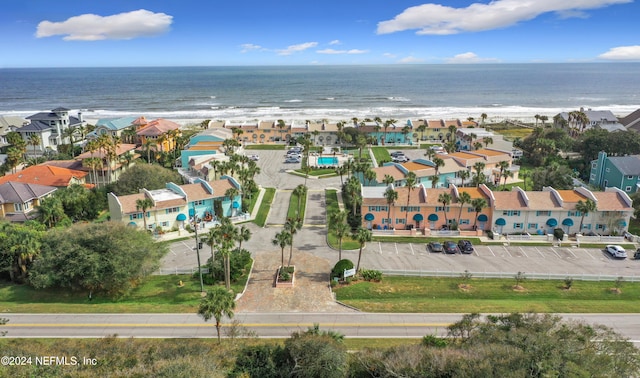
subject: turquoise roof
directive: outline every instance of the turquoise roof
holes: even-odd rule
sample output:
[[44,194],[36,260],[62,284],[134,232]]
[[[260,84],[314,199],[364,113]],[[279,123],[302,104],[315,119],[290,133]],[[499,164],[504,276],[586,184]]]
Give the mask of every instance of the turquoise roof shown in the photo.
[[138,118],[136,117],[121,117],[123,118],[111,119],[101,119],[96,123],[96,127],[102,126],[107,128],[111,130],[121,130],[131,126],[133,122]]

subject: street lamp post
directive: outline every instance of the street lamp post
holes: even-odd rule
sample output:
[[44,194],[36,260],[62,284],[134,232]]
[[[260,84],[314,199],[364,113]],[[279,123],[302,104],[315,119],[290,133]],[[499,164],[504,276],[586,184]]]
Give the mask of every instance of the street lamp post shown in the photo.
[[196,244],[195,249],[196,250],[198,267],[199,275],[200,282],[201,292],[204,293],[204,289],[202,272],[200,256],[199,252],[201,243],[198,237],[198,233],[197,216],[195,209],[195,205],[193,206],[194,214],[193,223],[195,234],[195,240]]

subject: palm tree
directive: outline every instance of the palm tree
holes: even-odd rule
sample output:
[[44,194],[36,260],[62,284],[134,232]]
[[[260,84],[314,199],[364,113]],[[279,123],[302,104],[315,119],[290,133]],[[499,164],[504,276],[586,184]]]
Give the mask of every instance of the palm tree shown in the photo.
[[492,137],[484,137],[483,140],[483,142],[485,146],[485,148],[488,147],[489,144],[493,144],[493,140]]
[[473,227],[474,231],[477,227],[477,221],[479,214],[482,210],[484,208],[488,206],[488,205],[487,201],[483,198],[476,198],[471,201],[471,205],[474,209],[475,213],[475,218]]
[[[500,161],[497,165],[498,169],[499,167],[498,181],[503,177],[503,173],[508,169],[510,165],[508,161]],[[505,179],[505,186],[506,184],[506,177]]]
[[456,135],[457,127],[454,125],[449,125],[448,128],[449,133],[447,135],[447,140],[450,142],[455,142],[455,133]]
[[391,208],[395,203],[395,202],[398,198],[398,192],[391,187],[389,187],[384,191],[384,196],[386,200],[388,209],[387,220],[388,223],[391,228],[391,221],[390,214]]
[[216,228],[218,232],[218,238],[220,246],[220,252],[223,256],[225,269],[225,286],[228,291],[230,288],[230,256],[232,247],[238,239],[238,230],[227,217],[223,217],[220,225]]
[[539,126],[538,125],[538,121],[539,121],[541,116],[539,114],[535,114],[534,116],[535,120],[535,127]]
[[282,230],[281,232],[277,233],[272,241],[272,244],[281,248],[281,267],[284,267],[284,249],[287,246],[292,244],[292,235],[286,230]]
[[392,175],[386,174],[385,175],[382,181],[387,186],[395,182],[395,180]]
[[486,113],[482,113],[480,116],[482,123],[483,125],[485,122],[485,121],[487,118],[488,117]]
[[441,158],[439,157],[435,157],[432,161],[434,164],[435,174],[438,175],[439,173],[439,169],[445,165],[445,161]]
[[578,233],[582,233],[583,223],[585,216],[592,212],[595,212],[597,209],[597,204],[592,200],[587,198],[586,201],[579,200],[576,205],[576,210],[580,212],[581,214],[581,220],[579,229]]
[[352,205],[352,213],[355,217],[357,210],[357,204],[361,202],[360,191],[360,185],[359,180],[354,177],[352,177],[347,180],[346,189],[347,194],[351,197]]
[[443,204],[443,210],[445,219],[445,223],[448,227],[449,222],[448,221],[447,215],[447,211],[446,207],[451,203],[452,199],[451,195],[445,192],[440,194],[438,198],[438,202]]
[[343,165],[335,168],[335,173],[339,175],[340,176],[341,184],[341,188],[344,184],[343,179],[343,175],[347,173],[347,167]]
[[514,175],[514,173],[510,170],[506,169],[502,174],[503,179],[504,177],[504,182],[503,189],[506,188],[507,180],[509,177],[513,177]]
[[542,115],[539,117],[542,123],[542,127],[545,127],[545,122],[548,121],[548,116],[544,115]]
[[292,194],[296,196],[297,198],[297,213],[299,217],[301,214],[301,203],[302,199],[306,194],[308,189],[305,185],[301,184],[300,184],[293,190]]
[[342,241],[347,234],[351,228],[347,222],[347,212],[343,210],[332,214],[331,219],[331,229],[338,240],[338,260],[342,260]]
[[33,146],[33,157],[35,160],[36,156],[36,147],[38,147],[40,145],[41,141],[39,135],[35,134],[33,134],[29,136],[27,143],[32,146]]
[[431,180],[432,188],[436,188],[437,185],[440,179],[440,176],[436,174],[435,174],[429,179]]
[[526,170],[522,170],[519,174],[519,177],[523,179],[523,189],[526,190],[527,190],[527,178],[529,178],[531,174],[530,171]]
[[143,219],[144,229],[147,230],[146,211],[150,208],[154,206],[154,201],[150,198],[144,197],[146,198],[136,200],[136,209],[143,212]]
[[461,216],[463,208],[465,203],[470,203],[472,199],[471,198],[470,194],[467,192],[463,192],[459,194],[458,201],[460,205],[459,213],[458,217],[457,224],[460,225]]
[[405,225],[407,225],[408,219],[409,204],[410,202],[411,192],[415,187],[417,183],[417,177],[415,173],[413,172],[409,172],[405,178],[406,186],[408,190],[407,197],[406,209],[405,220]]
[[249,241],[251,237],[252,234],[250,230],[246,226],[242,225],[240,229],[238,231],[236,237],[237,242],[238,240],[238,247],[237,251],[240,252],[241,250],[241,246],[243,241]]
[[356,267],[356,272],[359,271],[360,264],[361,260],[362,250],[366,242],[372,241],[372,232],[363,227],[359,227],[356,232],[352,234],[353,239],[359,243],[359,250],[358,259]]
[[55,227],[58,223],[65,215],[64,209],[61,200],[57,197],[54,196],[43,199],[35,208],[38,213],[37,219],[44,224],[49,228]]
[[151,156],[150,158],[151,152],[151,147],[152,147],[158,144],[152,139],[150,138],[145,138],[143,145],[144,149],[146,150],[147,156],[147,160],[148,164],[151,164]]
[[478,150],[482,149],[482,145],[483,146],[481,142],[474,142],[473,144],[473,148],[474,150]]
[[416,131],[421,133],[421,140],[424,140],[424,132],[426,131],[427,127],[428,126],[424,123],[421,123],[416,129]]
[[370,186],[375,186],[377,176],[375,171],[371,169],[367,169],[364,173],[364,177],[369,185]]
[[[211,267],[213,267],[214,262],[215,258],[214,253],[214,247],[218,245],[219,235],[219,231],[218,226],[209,229],[208,233],[203,236],[201,240],[207,245],[210,246],[211,252]],[[210,271],[213,281],[214,275],[214,271],[212,268]]]
[[282,135],[283,129],[286,128],[286,124],[284,120],[280,119],[278,119],[277,122],[277,126],[280,132],[280,137],[281,141],[283,140]]
[[470,173],[469,171],[465,169],[466,170],[460,170],[458,173],[458,175],[461,180],[461,187],[464,187],[464,181],[470,177]]
[[475,181],[475,185],[478,187],[483,183],[485,179],[483,171],[485,167],[485,163],[481,162],[476,162],[474,165],[475,174],[473,180]]
[[224,315],[225,316],[230,319],[234,316],[235,302],[233,293],[220,286],[214,286],[201,301],[198,310],[198,315],[202,317],[206,323],[208,321],[213,317],[216,321],[216,329],[219,344],[221,342],[220,335],[221,321]]
[[301,229],[303,225],[303,223],[302,219],[298,218],[288,218],[284,226],[284,228],[291,236],[290,252],[287,266],[291,266],[292,252],[293,242],[293,238],[297,231]]
[[235,198],[240,192],[237,188],[233,187],[229,188],[225,191],[225,197],[227,197],[230,199],[231,203],[231,214],[233,217],[233,203]]

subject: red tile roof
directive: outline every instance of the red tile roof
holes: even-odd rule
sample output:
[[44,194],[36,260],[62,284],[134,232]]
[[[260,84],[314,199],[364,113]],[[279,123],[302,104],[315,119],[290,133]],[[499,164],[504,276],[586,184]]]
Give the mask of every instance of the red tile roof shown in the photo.
[[66,187],[78,181],[80,183],[84,183],[84,177],[89,173],[86,172],[53,166],[43,165],[38,165],[34,166],[31,166],[17,173],[0,177],[0,184],[11,181],[23,183],[45,185],[59,187]]
[[164,119],[157,119],[150,122],[146,125],[141,128],[137,133],[137,135],[142,136],[158,136],[166,133],[171,130],[178,130],[180,127],[180,125],[174,122]]

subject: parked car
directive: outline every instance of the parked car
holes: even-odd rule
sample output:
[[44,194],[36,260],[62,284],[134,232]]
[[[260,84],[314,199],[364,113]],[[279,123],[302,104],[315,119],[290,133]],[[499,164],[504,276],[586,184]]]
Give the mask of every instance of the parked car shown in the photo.
[[460,250],[455,242],[451,241],[447,241],[443,243],[444,247],[444,252],[448,254],[455,254],[460,253]]
[[607,245],[605,249],[605,251],[611,255],[612,257],[617,258],[623,259],[627,258],[627,254],[625,250],[625,249],[618,245]]
[[427,246],[427,250],[430,252],[443,252],[443,247],[441,243],[437,242],[429,242]]
[[300,153],[304,150],[303,149],[302,147],[293,147],[288,150],[288,152],[291,152]]
[[638,260],[640,259],[640,248],[638,248],[635,252],[633,258],[633,259]]
[[302,155],[301,154],[293,153],[287,153],[286,158],[290,158],[301,159]]
[[403,155],[395,157],[392,158],[392,162],[401,163],[405,162],[409,162],[410,160],[410,159]]
[[298,158],[294,157],[288,157],[285,159],[285,163],[299,163],[302,161]]
[[470,254],[474,252],[474,248],[472,244],[469,240],[461,240],[458,242],[458,246],[461,252],[466,254]]
[[250,159],[254,161],[258,161],[259,159],[259,155],[255,154],[251,154],[253,155],[249,155],[249,159]]
[[405,152],[400,151],[396,151],[391,153],[390,152],[390,156],[393,158],[394,157],[405,156],[404,153]]

